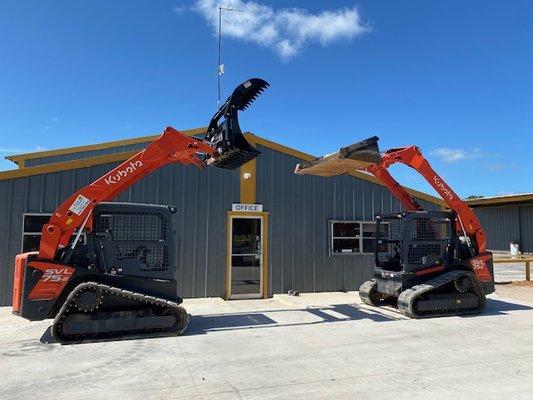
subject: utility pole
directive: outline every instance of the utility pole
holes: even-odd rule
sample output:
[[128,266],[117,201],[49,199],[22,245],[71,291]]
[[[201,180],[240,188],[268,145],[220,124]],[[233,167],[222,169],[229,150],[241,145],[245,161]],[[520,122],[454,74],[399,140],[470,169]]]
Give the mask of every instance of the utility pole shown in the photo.
[[218,47],[217,70],[217,106],[220,106],[221,88],[221,77],[224,73],[224,65],[221,60],[221,51],[222,29],[222,12],[244,12],[244,10],[235,9],[231,7],[225,7],[220,3],[218,7]]

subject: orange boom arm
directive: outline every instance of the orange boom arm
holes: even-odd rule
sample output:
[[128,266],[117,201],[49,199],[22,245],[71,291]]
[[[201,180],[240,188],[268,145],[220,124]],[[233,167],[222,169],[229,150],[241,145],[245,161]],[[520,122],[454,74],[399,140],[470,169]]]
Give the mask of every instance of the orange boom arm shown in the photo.
[[474,212],[468,206],[448,185],[434,170],[422,154],[419,148],[415,146],[393,149],[387,151],[381,155],[381,162],[376,164],[370,164],[362,169],[372,174],[386,186],[401,202],[404,207],[410,211],[421,211],[422,208],[413,198],[390,174],[386,169],[391,165],[395,163],[402,163],[412,168],[422,175],[426,180],[441,196],[450,209],[456,212],[460,225],[465,232],[471,239],[475,240],[475,248],[478,254],[482,254],[486,252],[486,237],[485,232]]
[[195,165],[200,168],[205,168],[205,163],[198,158],[198,153],[212,156],[217,152],[213,147],[198,139],[184,135],[171,127],[167,127],[159,138],[155,140],[144,149],[95,181],[74,193],[58,207],[51,217],[49,223],[43,226],[38,258],[44,260],[53,260],[59,248],[67,246],[73,233],[77,229],[91,229],[92,222],[90,216],[96,204],[113,199],[136,182],[155,170],[167,164],[176,162],[186,165]]

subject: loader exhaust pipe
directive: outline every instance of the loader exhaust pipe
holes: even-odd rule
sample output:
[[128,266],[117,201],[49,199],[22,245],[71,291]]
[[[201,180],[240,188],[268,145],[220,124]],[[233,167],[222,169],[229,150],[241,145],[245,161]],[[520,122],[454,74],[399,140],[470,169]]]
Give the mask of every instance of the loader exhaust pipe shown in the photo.
[[218,156],[205,160],[208,164],[225,169],[235,169],[256,158],[261,153],[250,144],[243,135],[238,122],[238,111],[243,111],[254,102],[253,101],[270,85],[265,81],[258,78],[251,78],[238,86],[214,115],[211,120],[205,137],[205,141],[217,150]]

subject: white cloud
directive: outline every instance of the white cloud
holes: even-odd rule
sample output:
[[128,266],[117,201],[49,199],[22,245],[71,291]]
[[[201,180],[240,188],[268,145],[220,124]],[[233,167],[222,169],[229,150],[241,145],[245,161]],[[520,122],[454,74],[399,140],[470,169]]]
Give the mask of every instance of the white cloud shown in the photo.
[[[257,44],[271,49],[284,59],[288,59],[299,53],[306,44],[316,42],[324,46],[340,39],[351,39],[370,30],[362,21],[356,7],[323,11],[317,14],[311,14],[307,10],[299,8],[274,9],[269,6],[254,1],[234,0],[223,5],[243,12],[222,12],[222,25],[223,35]],[[218,12],[219,0],[197,0],[192,8],[201,15],[202,15],[216,35],[218,28]],[[179,7],[177,12],[182,13],[183,8]]]
[[438,148],[431,151],[429,155],[435,156],[440,158],[442,162],[448,162],[446,163],[461,161],[461,160],[476,159],[490,157],[490,155],[483,152],[479,148],[475,148],[471,150],[461,149],[454,149],[444,147]]
[[173,11],[178,14],[182,14],[186,12],[190,11],[190,7],[186,5],[178,5],[173,8]]

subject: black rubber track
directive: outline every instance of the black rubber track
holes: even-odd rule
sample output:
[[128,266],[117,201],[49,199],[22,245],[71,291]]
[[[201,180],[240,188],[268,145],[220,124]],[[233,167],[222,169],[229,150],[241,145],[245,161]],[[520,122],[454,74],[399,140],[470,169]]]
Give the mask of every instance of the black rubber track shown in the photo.
[[[423,284],[417,285],[403,291],[399,296],[397,300],[397,307],[400,312],[405,315],[412,318],[424,318],[476,314],[481,313],[485,307],[486,299],[483,290],[479,281],[472,272],[461,270],[453,270],[429,280]],[[421,296],[436,291],[443,286],[453,284],[456,279],[465,278],[470,279],[471,284],[468,292],[477,297],[478,301],[478,307],[458,307],[456,293],[449,292],[449,306],[425,312],[419,312],[416,307],[417,303]],[[369,280],[362,284],[359,290],[359,295],[363,303],[368,305],[375,306],[386,305],[381,300],[382,295],[377,290],[377,284],[375,280]]]
[[375,306],[379,305],[379,294],[376,289],[377,284],[374,280],[370,280],[365,282],[360,286],[359,291],[359,296],[363,303],[368,305]]
[[[63,344],[135,338],[180,335],[186,330],[189,320],[189,316],[184,308],[174,302],[94,282],[84,282],[76,287],[69,295],[55,318],[52,327],[52,334],[55,340]],[[98,290],[103,296],[104,302],[107,297],[118,296],[132,301],[137,307],[130,312],[130,317],[121,315],[122,321],[117,321],[117,318],[105,319],[110,313],[98,307],[91,311],[81,310],[76,306],[76,297],[85,290]],[[141,318],[137,317],[139,311],[149,312],[156,309],[160,312]],[[121,322],[130,328],[123,330],[113,328]],[[86,332],[82,331],[84,324],[91,327]],[[128,309],[122,313],[128,315]],[[69,323],[71,319],[75,321]]]
[[[485,306],[486,300],[483,290],[478,280],[472,272],[461,270],[453,270],[431,279],[423,284],[417,285],[402,292],[398,298],[398,309],[404,314],[413,318],[420,318],[439,317],[459,315],[477,314],[482,312]],[[466,308],[457,307],[456,293],[449,293],[449,308],[445,307],[426,312],[419,312],[416,305],[421,296],[436,291],[443,286],[453,284],[455,279],[467,277],[471,280],[470,292],[478,298],[478,307],[464,307]]]

